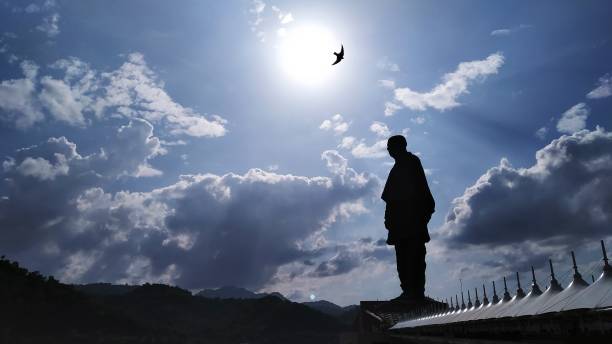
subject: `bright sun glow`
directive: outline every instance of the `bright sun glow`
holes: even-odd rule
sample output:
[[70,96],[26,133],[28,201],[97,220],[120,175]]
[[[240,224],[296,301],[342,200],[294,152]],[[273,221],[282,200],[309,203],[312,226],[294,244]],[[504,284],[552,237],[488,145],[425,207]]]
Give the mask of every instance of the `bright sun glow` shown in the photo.
[[297,81],[306,84],[318,84],[328,79],[337,66],[331,66],[335,59],[333,52],[339,52],[341,43],[327,30],[321,27],[313,26],[305,26],[282,32],[279,48],[280,57],[280,61],[285,72],[292,78]]

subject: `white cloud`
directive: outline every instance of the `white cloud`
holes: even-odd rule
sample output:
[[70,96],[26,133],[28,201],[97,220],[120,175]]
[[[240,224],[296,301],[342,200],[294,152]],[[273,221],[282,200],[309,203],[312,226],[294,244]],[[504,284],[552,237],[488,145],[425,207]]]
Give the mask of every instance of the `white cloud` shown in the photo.
[[349,129],[350,123],[345,121],[341,114],[335,114],[331,119],[327,119],[322,122],[319,128],[326,131],[332,130],[335,135],[340,135],[344,133]]
[[476,80],[482,80],[489,75],[496,74],[504,62],[504,56],[500,53],[490,54],[486,59],[460,63],[456,71],[446,74],[443,78],[443,83],[436,86],[429,92],[421,93],[414,91],[409,88],[399,88],[395,89],[395,99],[403,104],[404,106],[413,110],[424,110],[429,107],[442,111],[461,105],[457,102],[457,98],[461,95],[468,92],[467,87]]
[[560,133],[564,133],[571,134],[580,130],[584,129],[586,126],[586,120],[590,112],[588,108],[585,103],[578,103],[563,113],[557,124],[557,129]]
[[491,36],[506,36],[510,35],[512,31],[509,29],[496,29],[498,30],[494,30],[491,32]]
[[396,112],[402,108],[402,106],[392,102],[386,102],[385,105],[384,115],[388,117],[389,116],[391,116]]
[[289,12],[286,13],[276,6],[272,6],[272,10],[277,14],[278,18],[278,19],[282,25],[287,24],[293,21],[294,19],[291,13]]
[[32,3],[25,7],[25,12],[29,14],[38,12],[42,9],[37,4],[33,3]]
[[37,178],[41,180],[53,180],[58,176],[67,175],[69,171],[69,166],[68,166],[64,155],[57,153],[55,155],[56,163],[54,164],[43,158],[38,157],[36,158],[27,157],[15,168],[20,174]]
[[56,36],[60,33],[59,26],[59,19],[60,17],[58,13],[53,14],[48,16],[44,18],[42,23],[35,28],[40,31],[45,33],[50,39]]
[[14,123],[16,127],[23,129],[30,127],[35,123],[44,119],[44,115],[40,110],[35,97],[36,79],[39,67],[35,64],[29,61],[22,61],[21,66],[25,78],[19,79],[5,80],[0,83],[0,113],[0,119],[6,122],[10,122]]
[[599,79],[599,85],[594,89],[587,94],[587,98],[592,99],[598,99],[607,97],[612,96],[612,75],[605,75]]
[[378,68],[385,71],[396,72],[400,71],[399,65],[395,63],[390,60],[389,57],[385,56],[380,59],[379,60],[376,65],[377,67]]
[[519,31],[526,29],[532,28],[534,26],[526,24],[522,24],[513,28],[505,28],[493,30],[490,34],[492,36],[508,36],[518,32]]
[[352,148],[356,143],[356,138],[351,136],[347,136],[342,138],[341,142],[338,146],[338,148],[347,149],[347,150]]
[[385,138],[390,137],[391,133],[388,127],[385,123],[377,121],[375,121],[369,126],[370,131],[374,132],[377,136]]
[[65,71],[63,80],[45,76],[40,79],[41,91],[36,95],[38,66],[28,61],[22,62],[22,69],[27,78],[3,81],[0,85],[0,108],[6,111],[0,116],[4,121],[13,122],[20,128],[27,128],[44,119],[43,110],[47,110],[52,118],[74,125],[84,126],[87,121],[84,115],[93,114],[98,119],[122,116],[129,119],[142,118],[152,123],[165,125],[169,132],[176,135],[187,135],[197,137],[217,137],[225,135],[227,121],[218,115],[206,117],[193,110],[174,101],[166,91],[156,75],[147,65],[142,54],[135,53],[128,55],[128,60],[116,70],[98,74],[85,63],[76,58],[62,59],[52,64],[51,68]]
[[393,89],[396,87],[395,81],[393,80],[378,80],[378,85],[384,88]]
[[354,157],[359,158],[382,158],[388,155],[386,150],[387,144],[387,140],[380,140],[370,146],[366,144],[362,141],[352,148],[351,153]]
[[128,60],[118,69],[110,73],[104,73],[103,77],[107,84],[104,88],[105,94],[97,100],[96,108],[98,112],[106,108],[128,108],[129,111],[122,113],[127,117],[140,117],[154,123],[166,122],[173,134],[184,134],[197,137],[217,137],[225,135],[226,131],[224,125],[226,121],[217,115],[208,119],[189,108],[184,107],[174,101],[165,91],[162,85],[156,79],[156,75],[147,65],[142,54],[134,53],[128,56]]
[[66,122],[73,125],[85,125],[85,120],[83,114],[84,108],[88,105],[90,101],[89,97],[83,96],[74,90],[68,85],[61,80],[57,80],[47,76],[41,79],[42,90],[39,96],[41,104],[48,109],[52,116],[57,120]]
[[416,117],[410,119],[410,120],[412,123],[421,125],[425,123],[426,122],[426,118],[423,116],[418,116]]
[[261,42],[265,42],[265,34],[260,28],[261,23],[262,25],[263,19],[263,13],[266,7],[266,5],[263,1],[259,0],[253,0],[250,7],[249,12],[252,16],[252,20],[249,23],[251,31],[255,32],[257,36]]
[[540,139],[543,140],[545,139],[548,133],[548,128],[544,127],[540,127],[535,133],[535,136]]

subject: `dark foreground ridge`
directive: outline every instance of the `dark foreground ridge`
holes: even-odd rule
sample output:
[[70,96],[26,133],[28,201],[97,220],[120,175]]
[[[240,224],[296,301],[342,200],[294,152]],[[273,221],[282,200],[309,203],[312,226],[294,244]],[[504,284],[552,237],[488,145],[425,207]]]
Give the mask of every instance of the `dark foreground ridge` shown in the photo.
[[188,290],[161,284],[147,284],[140,286],[115,286],[103,283],[83,286],[73,286],[60,283],[52,277],[45,277],[37,272],[31,272],[2,257],[0,265],[0,343],[240,343],[337,343],[341,333],[347,330],[348,326],[337,318],[320,312],[307,306],[282,299],[274,295],[250,299],[225,299],[194,296]]

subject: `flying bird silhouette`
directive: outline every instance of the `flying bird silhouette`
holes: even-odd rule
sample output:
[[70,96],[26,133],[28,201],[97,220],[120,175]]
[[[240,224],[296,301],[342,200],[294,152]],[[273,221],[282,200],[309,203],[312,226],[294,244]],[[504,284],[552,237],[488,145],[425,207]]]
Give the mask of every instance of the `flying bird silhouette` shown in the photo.
[[341,51],[338,53],[335,52],[333,53],[336,57],[336,61],[331,65],[335,65],[341,61],[344,57],[344,49],[342,44],[341,47]]

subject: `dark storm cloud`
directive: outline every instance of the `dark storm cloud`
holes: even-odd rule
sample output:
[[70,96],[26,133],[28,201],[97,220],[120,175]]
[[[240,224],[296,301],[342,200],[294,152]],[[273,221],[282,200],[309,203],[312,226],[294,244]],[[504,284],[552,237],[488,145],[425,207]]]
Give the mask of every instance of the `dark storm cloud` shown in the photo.
[[148,159],[160,153],[159,139],[152,136],[152,127],[147,121],[135,119],[125,126],[120,127],[111,141],[97,153],[86,156],[79,155],[76,145],[64,137],[50,139],[37,145],[21,149],[2,163],[2,182],[6,191],[0,200],[0,229],[3,239],[0,243],[0,251],[9,254],[21,255],[31,262],[36,261],[42,264],[60,264],[63,255],[82,250],[89,250],[99,245],[99,240],[104,239],[106,235],[101,233],[100,228],[82,217],[81,203],[86,190],[102,183],[106,180],[126,175],[138,175],[143,168],[155,170],[148,165]]
[[591,131],[585,130],[556,139],[536,153],[536,163],[528,168],[513,168],[505,158],[497,167],[491,168],[460,196],[453,201],[453,205],[438,236],[450,249],[462,249],[472,247],[496,250],[497,264],[505,265],[511,269],[524,269],[535,261],[541,264],[543,257],[559,252],[567,252],[568,248],[610,236],[612,224],[612,140],[612,134],[601,128]]
[[4,237],[13,239],[1,242],[0,249],[13,254],[69,281],[94,281],[98,280],[128,282],[160,281],[195,288],[235,285],[257,288],[266,284],[282,264],[316,258],[329,250],[321,240],[321,232],[340,219],[363,211],[362,198],[372,196],[379,187],[379,180],[374,176],[358,173],[348,166],[345,159],[333,150],[322,154],[333,177],[308,177],[276,174],[253,168],[243,175],[231,173],[220,175],[185,175],[175,184],[148,192],[139,193],[123,191],[113,194],[105,192],[101,175],[137,176],[149,158],[159,153],[159,141],[151,136],[152,126],[146,122],[135,120],[117,132],[116,144],[124,149],[124,160],[109,147],[92,156],[83,157],[78,154],[75,145],[64,138],[50,140],[44,144],[19,151],[15,157],[5,161],[4,168],[10,192],[0,203],[0,223]]
[[347,273],[361,266],[368,261],[391,261],[394,257],[393,252],[386,243],[384,239],[374,240],[371,238],[361,238],[359,240],[346,244],[336,246],[332,251],[334,253],[332,257],[319,263],[314,269],[305,273],[309,276],[318,277],[325,277],[339,275]]

